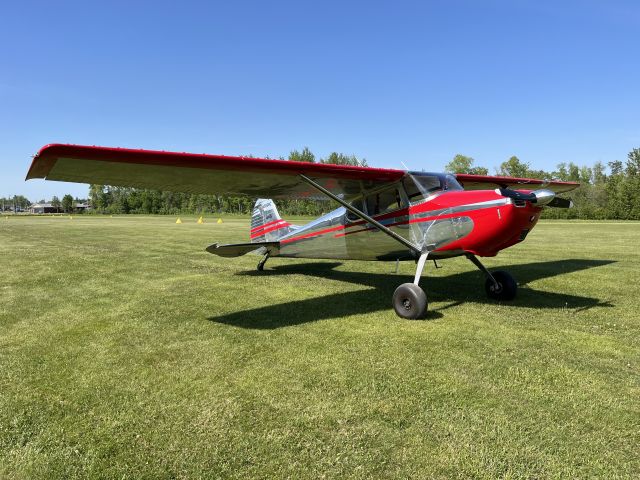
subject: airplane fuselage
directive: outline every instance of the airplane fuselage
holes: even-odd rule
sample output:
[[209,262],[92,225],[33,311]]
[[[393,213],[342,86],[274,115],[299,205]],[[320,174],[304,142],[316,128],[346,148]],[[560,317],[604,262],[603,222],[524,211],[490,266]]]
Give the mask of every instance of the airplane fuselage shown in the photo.
[[[521,202],[501,195],[492,190],[455,190],[438,192],[423,199],[372,217],[393,231],[415,244],[430,251],[429,258],[444,258],[470,253],[481,256],[494,256],[499,251],[522,241],[537,222],[542,208],[525,201]],[[280,250],[275,256],[308,258],[378,260],[412,259],[416,256],[392,238],[363,220],[351,217],[345,208],[341,207],[295,230],[280,238]]]

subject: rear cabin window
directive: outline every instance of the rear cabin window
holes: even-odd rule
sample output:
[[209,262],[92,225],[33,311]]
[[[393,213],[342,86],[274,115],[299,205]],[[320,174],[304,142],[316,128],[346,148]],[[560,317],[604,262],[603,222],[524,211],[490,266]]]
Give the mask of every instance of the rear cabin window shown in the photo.
[[379,215],[391,211],[396,210],[402,207],[402,203],[398,188],[392,189],[373,194],[366,197],[367,211],[370,216]]
[[[351,205],[357,209],[362,212],[364,212],[363,206],[363,202],[362,198],[359,198],[351,202]],[[348,210],[347,209],[346,215],[348,220],[352,221],[356,221],[361,219],[355,215],[355,214]]]
[[[364,209],[363,200],[362,198],[354,200],[351,204],[357,209],[366,213],[371,216],[375,216],[399,209],[405,206],[400,195],[398,188],[395,188],[369,195],[364,198],[364,204],[366,204],[366,210]],[[361,219],[348,210],[347,212],[347,218],[351,221],[356,221]]]

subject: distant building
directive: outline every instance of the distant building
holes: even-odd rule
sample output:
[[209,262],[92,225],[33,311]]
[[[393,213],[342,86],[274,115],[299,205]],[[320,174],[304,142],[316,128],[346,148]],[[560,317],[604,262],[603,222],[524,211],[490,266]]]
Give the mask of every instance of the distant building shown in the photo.
[[32,204],[30,207],[30,213],[34,214],[55,213],[60,210],[52,206],[51,203],[38,203],[36,204]]
[[[63,211],[59,208],[57,209],[50,203],[38,203],[31,205],[29,211],[33,214],[40,214],[59,213]],[[74,206],[74,211],[82,212],[87,210],[91,208],[89,204],[85,203],[76,203]]]

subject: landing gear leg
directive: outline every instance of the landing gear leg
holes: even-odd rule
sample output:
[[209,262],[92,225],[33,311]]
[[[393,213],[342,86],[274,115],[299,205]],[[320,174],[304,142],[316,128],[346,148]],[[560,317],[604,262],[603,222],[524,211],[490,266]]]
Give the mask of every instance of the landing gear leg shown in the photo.
[[257,270],[259,271],[263,271],[264,270],[264,266],[266,262],[270,256],[270,252],[267,252],[260,261],[257,266]]
[[416,319],[424,317],[427,310],[428,303],[426,294],[419,286],[419,280],[428,256],[428,252],[421,254],[417,264],[416,273],[413,283],[406,283],[399,286],[395,291],[393,295],[393,303],[394,309],[397,315],[403,318],[410,319]]
[[467,258],[483,272],[486,276],[485,289],[487,296],[495,300],[512,300],[516,297],[518,285],[514,278],[507,271],[501,271],[489,272],[483,264],[478,259],[474,254],[466,254]]

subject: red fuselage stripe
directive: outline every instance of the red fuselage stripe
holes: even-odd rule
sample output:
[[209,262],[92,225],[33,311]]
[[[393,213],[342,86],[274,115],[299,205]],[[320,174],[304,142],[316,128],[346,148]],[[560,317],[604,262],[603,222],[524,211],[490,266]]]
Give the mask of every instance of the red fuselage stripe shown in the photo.
[[256,227],[250,230],[250,233],[254,233],[259,230],[263,229],[271,225],[275,224],[279,222],[283,222],[285,220],[280,219],[279,220],[275,220],[262,225]]
[[[453,213],[451,214],[444,214],[436,216],[420,218],[412,218],[408,220],[392,223],[384,226],[390,227],[423,222],[430,221],[438,219],[444,219],[462,215],[459,213]],[[337,234],[334,237],[338,238],[344,236],[367,231],[375,230],[377,227],[368,227],[343,233]]]
[[[389,227],[419,223],[442,219],[452,218],[462,216],[468,212],[456,212],[458,213],[443,214],[434,216],[418,218],[410,218],[406,220],[385,225],[385,226]],[[339,226],[306,234],[281,241],[281,243],[288,243],[299,240],[315,236],[319,236],[328,233],[364,224],[364,222],[360,222],[347,226]],[[357,233],[374,230],[377,227],[369,227],[335,234],[333,238],[338,238]],[[470,213],[477,210],[471,210]]]
[[275,231],[288,227],[290,224],[286,222],[283,224],[279,224],[272,227],[259,232],[253,233],[255,234],[250,234],[250,238],[255,238],[266,234]]
[[282,244],[288,243],[299,240],[312,237],[346,228],[341,225],[339,226],[333,227],[323,230],[317,231],[291,238],[285,239],[280,242]]
[[275,232],[276,230],[280,230],[289,226],[288,222],[286,225],[276,225],[275,227],[269,228],[263,231],[258,233],[254,233],[253,235],[248,236],[252,239],[263,236],[264,235],[271,232]]

